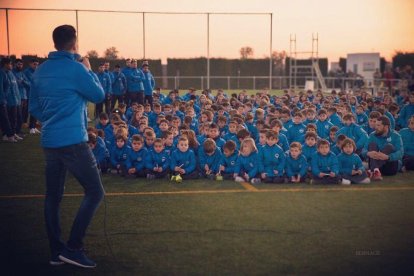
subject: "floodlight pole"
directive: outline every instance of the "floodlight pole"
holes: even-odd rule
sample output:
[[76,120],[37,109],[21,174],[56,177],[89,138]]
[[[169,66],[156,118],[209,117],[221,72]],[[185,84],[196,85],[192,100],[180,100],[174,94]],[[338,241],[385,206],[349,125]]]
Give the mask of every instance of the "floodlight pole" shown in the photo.
[[8,56],[10,56],[10,44],[9,31],[9,27],[8,12],[10,10],[6,9],[6,25],[7,41],[7,48]]
[[210,42],[210,37],[209,33],[210,29],[210,13],[207,13],[207,89],[210,89]]
[[273,36],[272,38],[273,22],[273,15],[274,14],[270,13],[270,37],[269,62],[269,92],[271,92],[272,88],[272,78],[273,72],[272,49],[272,44]]
[[143,59],[147,58],[146,57],[146,47],[145,36],[146,38],[145,29],[145,12],[142,13],[143,21]]
[[78,49],[77,48],[78,53],[80,53],[79,34],[79,29],[78,14],[78,10],[75,10],[76,22],[76,26],[77,42],[77,47]]

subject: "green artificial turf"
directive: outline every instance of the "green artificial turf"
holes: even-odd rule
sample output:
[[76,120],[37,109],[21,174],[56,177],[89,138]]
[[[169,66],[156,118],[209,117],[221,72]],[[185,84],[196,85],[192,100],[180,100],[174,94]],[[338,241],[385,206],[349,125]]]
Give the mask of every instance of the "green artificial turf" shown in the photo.
[[[386,178],[381,182],[365,185],[324,187],[315,185],[260,185],[256,187],[259,191],[248,191],[238,183],[227,181],[222,182],[202,180],[188,181],[178,184],[167,181],[127,180],[109,175],[103,177],[104,186],[109,195],[99,209],[90,227],[85,241],[89,256],[99,264],[93,271],[80,269],[67,265],[55,268],[48,265],[49,253],[43,219],[43,198],[10,198],[0,197],[0,237],[2,272],[6,275],[132,275],[181,275],[208,274],[212,275],[293,274],[413,274],[414,267],[414,172]],[[28,136],[21,144],[0,144],[0,169],[1,175],[0,196],[17,195],[40,195],[44,193],[43,156],[38,137]],[[62,207],[62,219],[63,237],[67,237],[76,211],[82,198],[77,195],[63,198]],[[68,175],[66,193],[74,195],[83,192],[75,180]],[[148,194],[148,192],[170,192],[165,194]],[[184,191],[192,191],[195,193],[177,194]],[[113,193],[135,193],[121,195]]]

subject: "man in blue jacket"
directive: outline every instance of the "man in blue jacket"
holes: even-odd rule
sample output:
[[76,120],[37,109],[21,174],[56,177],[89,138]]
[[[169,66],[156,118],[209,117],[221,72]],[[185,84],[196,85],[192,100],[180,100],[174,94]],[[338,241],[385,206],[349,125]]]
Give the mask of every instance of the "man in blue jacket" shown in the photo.
[[[29,83],[31,83],[33,78],[33,75],[39,65],[39,63],[38,59],[31,59],[30,63],[29,61],[29,66],[25,71],[24,69],[24,73]],[[37,120],[33,115],[30,115],[29,118],[29,124],[30,134],[40,134],[40,131],[36,128],[36,124]],[[30,96],[30,86],[27,91],[28,95],[28,99]]]
[[112,74],[113,75],[112,90],[112,104],[111,109],[114,109],[115,106],[118,101],[118,104],[124,103],[124,99],[127,88],[127,84],[125,75],[121,72],[120,65],[117,64]]
[[153,104],[153,91],[155,87],[155,82],[154,78],[152,74],[149,70],[149,66],[146,62],[142,67],[143,79],[144,91],[145,97],[144,101],[145,103],[149,103],[151,106],[152,108]]
[[[96,161],[90,148],[87,143],[87,101],[97,103],[102,101],[105,95],[97,77],[91,70],[89,60],[84,58],[82,63],[78,62],[76,30],[72,25],[63,25],[56,28],[53,32],[53,41],[57,51],[49,53],[48,60],[37,69],[33,77],[29,102],[29,112],[42,122],[42,132],[41,143],[44,150],[46,162],[46,193],[44,214],[51,253],[50,265],[60,265],[63,261],[81,267],[92,268],[97,265],[85,255],[83,248],[83,240],[88,226],[99,205],[103,198],[104,193]],[[66,172],[68,169],[83,187],[85,195],[73,224],[69,239],[66,246],[61,237],[60,218],[60,203],[63,196]]]
[[111,78],[109,74],[105,72],[105,66],[102,62],[99,66],[97,75],[103,89],[105,93],[105,100],[100,103],[96,104],[95,117],[98,118],[98,117],[103,111],[103,106],[105,103],[105,112],[109,115],[111,112],[111,103],[112,87]]
[[402,140],[400,134],[391,128],[390,120],[387,116],[383,115],[377,121],[375,129],[375,132],[371,133],[365,147],[365,151],[368,158],[369,168],[370,169],[369,174],[371,173],[372,180],[382,180],[382,174],[387,175],[393,175],[397,174],[404,152],[402,145]]
[[15,76],[18,86],[20,94],[21,102],[22,121],[23,123],[27,123],[28,115],[28,94],[27,92],[30,88],[30,83],[23,71],[23,63],[21,59],[16,59],[15,64],[15,68],[13,69],[13,73]]
[[8,114],[7,105],[7,99],[9,92],[11,84],[10,78],[8,76],[8,71],[10,67],[11,69],[12,63],[9,58],[2,58],[1,62],[0,75],[0,125],[2,132],[3,137],[3,141],[13,142],[13,143],[18,141],[14,136],[11,126]]
[[130,105],[134,102],[136,102],[142,105],[144,104],[144,90],[143,79],[144,77],[142,71],[139,69],[137,69],[137,61],[132,59],[131,63],[131,67],[127,75],[126,74],[127,82],[127,93],[129,104]]

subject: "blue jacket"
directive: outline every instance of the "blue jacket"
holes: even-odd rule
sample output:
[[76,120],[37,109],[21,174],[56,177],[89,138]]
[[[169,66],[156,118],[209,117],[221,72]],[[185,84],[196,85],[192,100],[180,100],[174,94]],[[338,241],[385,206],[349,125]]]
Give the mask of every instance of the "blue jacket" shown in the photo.
[[97,142],[95,147],[92,151],[98,164],[100,164],[109,160],[109,152],[105,144],[102,139],[101,137],[97,138]]
[[113,147],[110,153],[110,159],[111,163],[113,166],[122,165],[126,165],[130,151],[131,147],[130,149],[126,142],[122,148],[120,148],[116,145]]
[[289,144],[287,139],[285,135],[281,133],[279,133],[278,137],[279,139],[277,143],[277,145],[279,145],[283,150],[285,153],[288,149],[289,151]]
[[363,113],[361,114],[357,114],[356,117],[356,121],[358,125],[362,126],[366,124],[367,122],[368,124],[368,118],[367,114]]
[[317,148],[316,143],[314,146],[310,147],[306,144],[303,144],[302,149],[302,153],[305,157],[309,165],[311,165],[312,157],[316,154],[317,150]]
[[105,72],[101,72],[103,73],[97,73],[98,78],[105,93],[107,95],[112,93],[112,88],[111,79],[109,74]]
[[112,93],[115,95],[124,95],[127,89],[127,83],[125,75],[121,72],[113,72],[113,76],[114,78],[112,84]]
[[399,134],[401,135],[404,150],[404,154],[410,156],[414,156],[414,131],[408,128],[403,128],[405,129],[400,130]]
[[254,123],[246,123],[247,129],[250,133],[252,138],[255,139],[259,136],[258,129],[257,131],[256,124]]
[[241,154],[238,156],[236,166],[234,172],[237,174],[244,173],[248,173],[250,179],[251,178],[257,177],[255,176],[259,174],[258,166],[259,162],[259,155],[257,152],[253,152],[248,156],[244,156]]
[[332,172],[338,175],[339,170],[339,166],[337,157],[334,153],[330,152],[327,155],[323,156],[318,152],[317,151],[312,158],[311,169],[312,167],[312,174],[319,177],[320,172],[321,173],[328,173]]
[[28,99],[28,95],[27,90],[30,89],[30,83],[23,71],[20,71],[15,68],[14,70],[13,68],[13,73],[16,79],[18,86],[20,94],[20,98],[24,100],[26,100]]
[[352,175],[352,170],[358,170],[365,171],[361,158],[355,153],[351,154],[347,154],[343,152],[337,156],[338,160],[339,168],[339,173],[342,174]]
[[[270,146],[266,144],[260,152],[259,163],[259,173],[266,173],[267,176],[271,177],[276,176],[283,176],[285,164],[285,155],[283,150],[279,145]],[[274,169],[278,171],[277,175],[274,173]]]
[[170,168],[173,172],[175,168],[176,167],[180,167],[185,170],[185,174],[189,174],[193,172],[196,168],[196,158],[194,152],[190,149],[185,152],[182,152],[178,149],[174,150],[171,155]]
[[25,71],[24,69],[24,73],[27,79],[30,83],[33,81],[33,76],[35,72],[35,70],[30,67],[28,67]]
[[368,135],[362,127],[352,122],[350,126],[344,126],[336,133],[336,137],[337,137],[341,134],[343,134],[347,137],[351,139],[355,142],[357,149],[362,149],[365,145],[368,139]]
[[368,147],[370,143],[375,143],[380,151],[384,148],[386,144],[390,144],[394,146],[395,150],[393,153],[389,154],[390,159],[388,160],[392,161],[401,160],[404,154],[404,149],[402,145],[402,141],[401,136],[399,133],[394,130],[390,129],[387,135],[385,136],[377,136],[375,132],[371,133],[365,146],[363,153],[365,155],[368,151]]
[[329,120],[322,121],[318,120],[316,124],[317,130],[317,134],[320,138],[325,139],[329,137],[330,129],[333,125]]
[[224,166],[224,173],[227,174],[234,174],[237,163],[237,161],[239,154],[237,150],[235,150],[233,154],[231,156],[227,157],[223,154],[220,162],[220,165]]
[[142,71],[143,76],[143,80],[144,90],[145,95],[152,96],[154,88],[155,88],[155,80],[151,72],[146,72]]
[[293,123],[288,129],[288,130],[287,136],[289,143],[295,142],[304,143],[305,139],[306,126],[303,124],[295,124]]
[[0,69],[0,81],[2,85],[1,84],[0,93],[0,103],[6,103],[8,107],[9,106],[17,106],[21,104],[21,101],[20,94],[16,79],[13,73],[9,70],[5,71],[4,69]]
[[104,98],[104,93],[97,77],[92,71],[88,71],[85,66],[75,60],[75,55],[64,51],[58,51],[49,53],[49,59],[38,67],[33,77],[31,88],[29,103],[29,112],[42,123],[42,147],[55,148],[86,142],[88,138],[86,129],[87,125],[87,102],[90,101],[96,103],[102,102]]
[[129,72],[130,73],[126,75],[127,82],[127,86],[128,92],[143,92],[144,90],[143,79],[144,77],[142,71],[138,69],[133,69],[131,68]]
[[201,145],[198,150],[199,165],[200,171],[205,172],[204,168],[207,164],[214,174],[218,173],[221,159],[222,159],[222,154],[219,148],[217,146],[215,152],[211,155],[207,155],[204,150],[204,149]]
[[343,125],[341,119],[337,113],[335,113],[331,115],[328,119],[333,125],[338,126],[338,128],[341,128]]
[[128,157],[126,161],[126,165],[127,169],[135,168],[137,171],[141,171],[149,166],[148,164],[149,162],[149,155],[148,150],[144,147],[142,147],[139,151],[135,151],[131,148],[129,148],[128,155]]
[[285,164],[286,175],[290,178],[293,176],[301,175],[299,176],[304,177],[306,174],[308,166],[308,163],[305,156],[302,154],[299,155],[297,159],[295,159],[291,156],[289,152],[287,152],[286,157],[286,166]]
[[412,115],[413,117],[414,113],[414,104],[406,104],[401,110],[399,114],[398,121],[399,125],[403,128],[409,127],[408,126],[408,122]]
[[158,154],[155,150],[150,152],[148,161],[147,165],[148,164],[147,168],[151,170],[152,170],[156,167],[162,167],[163,172],[169,169],[170,163],[170,157],[168,153],[164,150],[159,153]]

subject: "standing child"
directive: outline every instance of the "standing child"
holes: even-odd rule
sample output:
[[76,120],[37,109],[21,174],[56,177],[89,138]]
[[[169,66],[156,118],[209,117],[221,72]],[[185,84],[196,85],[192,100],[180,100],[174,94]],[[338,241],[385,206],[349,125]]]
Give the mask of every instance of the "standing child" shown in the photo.
[[261,178],[267,183],[283,183],[285,178],[283,178],[285,163],[285,155],[281,147],[277,145],[278,139],[278,135],[272,131],[268,131],[266,135],[266,144],[263,148],[259,157],[259,171],[261,174]]
[[181,137],[178,142],[177,149],[171,153],[171,159],[170,168],[174,175],[180,175],[184,179],[194,179],[198,178],[198,172],[196,169],[196,159],[193,150],[189,149],[189,143],[187,137]]
[[228,141],[227,141],[223,147],[223,153],[219,169],[224,179],[232,179],[233,175],[234,174],[238,156],[239,154],[236,148],[236,144],[234,141],[230,140]]
[[261,182],[259,177],[260,175],[258,169],[259,157],[255,143],[252,138],[247,138],[242,141],[240,148],[240,153],[236,165],[234,172],[234,177],[236,182],[242,182],[249,181],[253,184],[257,184]]
[[294,142],[290,145],[290,149],[286,157],[286,164],[285,168],[287,177],[289,182],[293,183],[297,183],[304,182],[306,177],[308,165],[306,158],[302,153],[302,146],[299,142]]
[[144,145],[144,140],[142,136],[136,134],[132,136],[131,148],[130,148],[128,153],[128,157],[126,161],[126,168],[129,176],[142,177],[146,176],[146,170],[145,172],[146,165],[148,158],[148,152]]
[[356,149],[355,143],[352,139],[346,138],[342,143],[341,150],[342,148],[342,152],[337,156],[339,165],[339,173],[342,178],[342,185],[349,185],[352,183],[370,183],[370,178],[368,177],[362,162],[361,158],[355,153]]
[[111,173],[116,174],[120,174],[121,176],[125,176],[127,172],[126,171],[126,161],[128,157],[129,148],[126,143],[127,139],[125,136],[121,135],[117,135],[116,138],[116,143],[114,147],[112,148],[110,156],[111,164]]
[[200,174],[202,177],[206,177],[210,179],[213,179],[219,171],[219,167],[222,156],[220,149],[216,145],[213,139],[209,138],[204,141],[203,147],[199,147],[198,157],[199,159]]
[[170,157],[168,153],[164,150],[164,145],[162,140],[158,138],[158,139],[155,140],[154,145],[154,149],[149,155],[147,166],[148,171],[147,178],[148,179],[161,178],[165,178],[167,175],[169,171],[170,161]]
[[318,183],[325,184],[338,184],[338,173],[339,171],[338,160],[335,154],[330,151],[330,146],[328,141],[322,138],[318,143],[318,152],[312,157],[312,161],[311,165],[312,169],[312,179],[311,184],[314,181]]

